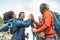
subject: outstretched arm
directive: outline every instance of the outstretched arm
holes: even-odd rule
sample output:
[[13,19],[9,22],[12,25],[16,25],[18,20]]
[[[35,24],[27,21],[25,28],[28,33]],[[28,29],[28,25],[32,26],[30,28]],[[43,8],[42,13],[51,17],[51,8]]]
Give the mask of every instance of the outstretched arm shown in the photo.
[[44,23],[40,28],[36,29],[32,29],[33,32],[38,32],[36,33],[41,32],[45,30],[50,27],[51,23],[51,16],[49,14],[51,13],[45,15],[45,22]]
[[14,26],[19,27],[27,27],[32,24],[33,20],[29,19],[24,21],[19,21],[19,20],[14,23]]
[[19,21],[19,20],[15,22],[14,26],[15,25],[17,27],[27,27],[32,24],[32,23],[34,19],[33,15],[31,13],[28,18],[28,20],[23,21]]

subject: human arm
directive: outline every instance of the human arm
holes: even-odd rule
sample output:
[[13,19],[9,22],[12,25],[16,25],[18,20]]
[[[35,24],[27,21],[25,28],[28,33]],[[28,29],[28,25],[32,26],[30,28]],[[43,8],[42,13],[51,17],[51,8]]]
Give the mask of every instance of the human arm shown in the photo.
[[50,27],[51,23],[51,16],[49,14],[51,13],[45,13],[44,17],[45,16],[44,24],[39,28],[37,29],[32,29],[33,32],[41,32],[45,30]]

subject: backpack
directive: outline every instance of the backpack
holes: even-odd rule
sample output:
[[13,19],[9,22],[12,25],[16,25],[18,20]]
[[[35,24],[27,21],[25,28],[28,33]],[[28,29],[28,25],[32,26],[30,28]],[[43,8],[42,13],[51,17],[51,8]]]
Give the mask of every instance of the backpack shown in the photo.
[[60,34],[60,14],[57,12],[53,12],[54,20],[54,27],[55,33]]

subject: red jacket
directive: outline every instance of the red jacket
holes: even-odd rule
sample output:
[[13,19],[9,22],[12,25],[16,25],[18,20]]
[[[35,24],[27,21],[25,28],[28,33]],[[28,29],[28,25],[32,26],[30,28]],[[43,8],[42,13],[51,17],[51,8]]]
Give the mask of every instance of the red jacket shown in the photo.
[[[45,11],[43,15],[44,17],[44,23],[41,27],[36,30],[36,32],[42,32],[43,31],[45,35],[46,38],[51,38],[55,36],[54,29],[53,24],[54,26],[54,18],[51,12],[50,11],[46,11],[46,13]],[[34,21],[37,26],[40,26],[41,23]]]

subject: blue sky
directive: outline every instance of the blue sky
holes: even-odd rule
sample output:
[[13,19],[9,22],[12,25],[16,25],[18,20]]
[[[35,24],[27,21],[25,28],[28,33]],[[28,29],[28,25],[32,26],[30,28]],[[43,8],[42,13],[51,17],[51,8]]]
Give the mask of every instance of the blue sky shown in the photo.
[[31,2],[33,0],[0,0],[0,5],[1,7],[5,6],[5,5],[9,7],[10,6],[14,6],[18,4],[22,4],[25,5]]

